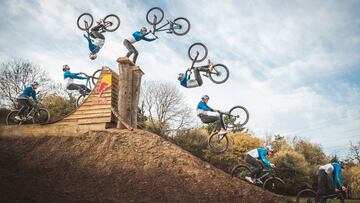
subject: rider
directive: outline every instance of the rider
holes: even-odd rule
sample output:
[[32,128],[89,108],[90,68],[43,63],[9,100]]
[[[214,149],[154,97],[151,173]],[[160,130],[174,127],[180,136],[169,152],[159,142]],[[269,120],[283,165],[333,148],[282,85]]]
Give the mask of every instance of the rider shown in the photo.
[[[34,91],[38,88],[39,84],[38,82],[34,82],[30,85],[32,86],[27,87],[24,89],[22,95],[21,93],[17,99],[18,103],[22,106],[18,113],[15,117],[16,120],[20,120],[25,116],[24,113],[26,112],[30,112],[34,105],[33,104],[30,100],[29,102],[30,97],[30,95],[37,104],[38,101],[36,95],[36,91]],[[31,119],[30,117],[29,119]]]
[[205,95],[201,97],[201,101],[198,103],[197,110],[197,114],[201,121],[206,124],[213,123],[217,124],[215,129],[218,133],[219,134],[226,134],[226,131],[223,123],[220,117],[222,115],[210,115],[209,112],[219,112],[219,110],[214,109],[208,106],[207,104],[209,100],[209,96],[207,95]]
[[78,91],[82,94],[85,94],[91,92],[91,90],[84,85],[82,84],[78,84],[74,83],[74,79],[81,79],[79,80],[87,79],[87,77],[83,77],[78,75],[81,74],[85,74],[82,72],[76,73],[72,73],[70,72],[70,68],[67,64],[63,65],[64,79],[66,83],[66,88],[69,90],[80,90]]
[[320,203],[325,202],[326,200],[323,196],[327,195],[327,191],[333,192],[335,189],[337,185],[338,187],[336,188],[341,188],[341,190],[346,191],[346,187],[343,185],[343,181],[341,175],[341,169],[346,169],[348,165],[347,161],[342,160],[341,161],[330,163],[319,167],[319,169],[317,173],[318,183],[318,188],[317,193]]
[[[183,87],[189,88],[198,87],[202,85],[203,83],[200,73],[200,71],[211,71],[212,67],[212,66],[209,60],[209,64],[208,66],[194,67],[193,66],[194,71],[195,79],[190,79],[191,73],[192,75],[191,68],[187,69],[185,73],[179,73],[178,78],[179,82],[180,80],[180,85],[185,86]],[[189,71],[189,75],[188,73]]]
[[274,164],[270,163],[266,156],[268,155],[272,155],[273,151],[272,146],[268,145],[264,148],[256,148],[247,152],[245,158],[245,162],[249,164],[255,168],[251,171],[250,177],[248,176],[245,177],[246,180],[252,183],[256,181],[260,181],[258,178],[261,173],[263,168],[266,167],[270,167],[274,168],[275,166]]
[[[100,32],[99,31],[104,25],[104,21],[103,19],[99,19],[101,20],[97,21],[97,25],[91,29],[90,33],[88,35],[84,34],[83,36],[88,40],[88,44],[90,52],[89,57],[92,61],[93,60],[97,58],[97,54],[103,46],[105,42],[105,38],[103,34]],[[94,39],[91,39],[92,38]]]
[[148,42],[158,39],[158,38],[156,35],[155,38],[147,38],[146,35],[147,35],[152,31],[147,31],[147,29],[146,27],[142,27],[139,31],[134,32],[131,36],[124,40],[123,45],[128,49],[128,53],[125,56],[129,58],[132,54],[134,54],[133,61],[135,64],[138,56],[138,52],[134,46],[133,45],[134,43],[139,41],[141,40],[150,41]]

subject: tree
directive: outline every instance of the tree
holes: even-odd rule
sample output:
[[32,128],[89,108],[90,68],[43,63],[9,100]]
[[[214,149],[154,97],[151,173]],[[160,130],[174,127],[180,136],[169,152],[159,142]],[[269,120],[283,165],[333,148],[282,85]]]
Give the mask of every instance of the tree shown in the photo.
[[28,61],[23,60],[19,59],[12,59],[11,61],[0,63],[0,93],[1,99],[4,104],[13,108],[17,108],[17,98],[19,94],[23,91],[23,89],[34,81],[39,82],[41,89],[45,92],[50,89],[52,83],[47,74],[47,73],[38,66]]
[[312,166],[317,166],[322,165],[328,162],[327,158],[320,145],[311,143],[310,142],[303,139],[298,139],[300,140],[295,141],[294,146],[294,150],[298,152],[303,155],[308,163]]
[[160,135],[164,135],[173,131],[178,130],[192,123],[193,122],[191,109],[187,106],[185,102],[184,97],[179,91],[176,86],[169,83],[165,83],[154,81],[148,81],[144,83],[142,89],[142,96],[143,108],[147,115],[148,120],[148,124],[151,130]]
[[356,164],[360,164],[360,141],[356,144],[352,144],[354,143],[350,142],[349,157],[350,160],[355,161],[358,163]]

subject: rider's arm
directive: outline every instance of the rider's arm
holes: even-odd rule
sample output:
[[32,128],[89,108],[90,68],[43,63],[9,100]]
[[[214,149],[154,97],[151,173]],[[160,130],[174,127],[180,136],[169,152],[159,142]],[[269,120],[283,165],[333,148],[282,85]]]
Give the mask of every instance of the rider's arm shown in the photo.
[[34,90],[32,90],[32,98],[35,99],[33,100],[37,102],[38,100],[37,101],[36,91]]
[[150,34],[148,33],[142,34],[140,33],[139,37],[143,40],[148,41],[153,41],[157,39],[155,38],[147,38],[146,35]]
[[266,156],[266,151],[264,149],[260,149],[260,147],[258,150],[260,159],[261,159],[265,166],[270,167],[271,165],[270,161],[269,161]]
[[93,43],[91,41],[91,39],[88,35],[84,34],[83,36],[87,39],[89,43]]

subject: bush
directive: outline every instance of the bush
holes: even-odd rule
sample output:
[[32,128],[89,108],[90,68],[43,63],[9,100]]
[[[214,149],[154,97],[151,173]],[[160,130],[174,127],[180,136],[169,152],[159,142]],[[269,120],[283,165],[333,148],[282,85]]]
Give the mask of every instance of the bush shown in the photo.
[[321,146],[316,144],[314,144],[304,140],[298,140],[300,141],[296,141],[294,145],[294,150],[301,154],[305,157],[305,159],[310,165],[315,166],[323,165],[329,162],[329,159],[328,161],[325,154],[322,150]]
[[74,97],[70,97],[69,99],[59,96],[51,95],[44,98],[41,103],[43,107],[47,109],[49,111],[51,119],[51,121],[57,120],[62,118],[74,110],[75,110],[76,106],[75,105],[75,99]]
[[182,130],[178,131],[176,135],[172,138],[172,141],[186,150],[190,152],[196,156],[202,158],[204,158],[204,151],[207,147],[207,139],[208,137],[207,130],[203,128],[198,128],[200,129],[192,129]]
[[355,166],[350,168],[350,173],[351,177],[350,182],[350,188],[351,198],[354,198],[359,199],[360,197],[360,166]]

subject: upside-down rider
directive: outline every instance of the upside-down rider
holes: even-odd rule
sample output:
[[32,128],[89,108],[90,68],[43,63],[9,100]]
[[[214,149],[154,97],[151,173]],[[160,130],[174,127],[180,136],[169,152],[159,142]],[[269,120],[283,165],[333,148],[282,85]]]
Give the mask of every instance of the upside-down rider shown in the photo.
[[197,115],[203,123],[207,124],[211,123],[215,123],[216,125],[215,129],[221,136],[221,134],[225,134],[227,133],[225,129],[224,123],[223,123],[221,118],[219,117],[222,115],[211,115],[211,112],[219,112],[219,110],[214,109],[208,106],[207,104],[209,100],[209,96],[207,95],[205,95],[201,97],[201,101],[198,103],[197,110]]
[[193,67],[194,75],[195,79],[191,79],[192,69],[190,68],[185,71],[185,73],[179,73],[178,75],[178,79],[180,83],[183,87],[190,88],[198,87],[202,85],[203,83],[202,76],[201,78],[200,71],[210,71],[210,73],[212,69],[212,65],[209,59],[209,65],[207,66]]
[[100,27],[101,29],[104,25],[104,21],[105,20],[101,19],[95,23],[97,23],[97,25],[95,27],[91,28],[90,33],[82,35],[87,39],[88,43],[88,45],[90,52],[89,57],[92,61],[93,60],[97,58],[97,54],[103,46],[105,42],[105,37],[100,31]]
[[344,186],[341,174],[341,169],[346,169],[348,165],[347,161],[341,160],[341,161],[330,163],[319,167],[319,169],[317,172],[318,185],[317,196],[320,203],[322,203],[326,202],[325,196],[329,193],[334,193],[336,188],[342,190],[342,191],[346,191],[346,187]]
[[[33,100],[36,104],[38,102],[35,89],[36,90],[38,88],[39,84],[38,82],[34,82],[30,85],[32,86],[27,87],[23,90],[22,94],[19,95],[17,99],[18,102],[21,106],[21,108],[18,113],[14,118],[17,120],[22,120],[26,115],[24,114],[30,112],[34,105],[32,101],[30,99],[31,96]],[[29,119],[31,119],[30,117],[29,115]]]
[[273,168],[276,166],[270,162],[266,156],[268,156],[272,155],[273,151],[272,147],[269,145],[263,148],[258,148],[251,150],[247,152],[245,158],[245,162],[254,167],[254,168],[251,172],[250,176],[246,176],[245,179],[250,182],[252,183],[256,182],[260,182],[261,184],[261,180],[259,179],[259,175],[261,174],[264,167],[269,167]]
[[150,31],[148,31],[146,27],[142,27],[140,30],[135,32],[129,37],[123,41],[124,46],[128,49],[128,53],[125,56],[129,58],[132,54],[134,54],[133,59],[133,63],[135,64],[139,53],[133,45],[135,43],[141,40],[144,40],[149,42],[158,39],[158,38],[156,35],[155,38],[148,38],[145,36],[152,32]]
[[82,80],[87,79],[87,77],[79,76],[81,74],[85,74],[82,72],[76,73],[72,73],[70,72],[70,68],[67,64],[63,65],[64,79],[66,84],[66,88],[69,90],[78,90],[80,93],[85,95],[91,92],[91,90],[85,86],[86,85],[74,83],[74,79],[77,79]]

